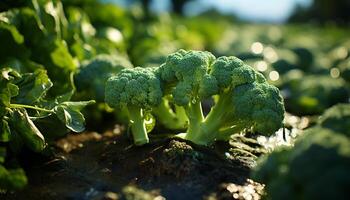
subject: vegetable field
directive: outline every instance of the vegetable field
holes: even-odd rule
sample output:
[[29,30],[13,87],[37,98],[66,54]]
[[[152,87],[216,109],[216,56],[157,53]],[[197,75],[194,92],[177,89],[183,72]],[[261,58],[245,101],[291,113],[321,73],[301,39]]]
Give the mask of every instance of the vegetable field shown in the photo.
[[[173,1],[173,12],[153,13],[147,6],[147,0],[124,7],[107,1],[89,0],[5,0],[0,3],[0,199],[148,200],[175,199],[194,199],[217,200],[235,199],[254,200],[262,199],[277,200],[288,199],[293,200],[350,199],[350,32],[348,18],[332,19],[325,24],[316,21],[299,23],[302,15],[295,14],[286,24],[248,23],[231,15],[212,10],[193,16],[187,16],[180,12],[186,1]],[[311,19],[317,11],[301,11]]]

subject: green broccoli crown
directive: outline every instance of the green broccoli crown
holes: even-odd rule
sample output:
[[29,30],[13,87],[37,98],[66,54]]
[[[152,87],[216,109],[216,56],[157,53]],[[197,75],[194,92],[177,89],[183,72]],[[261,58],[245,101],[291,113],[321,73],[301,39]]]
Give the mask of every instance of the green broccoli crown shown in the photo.
[[78,91],[86,90],[99,101],[103,101],[104,98],[105,84],[108,78],[119,73],[122,69],[129,68],[134,68],[130,61],[123,57],[119,56],[115,56],[103,54],[97,56],[93,59],[85,64],[80,70],[78,74],[75,77],[75,81]]
[[187,105],[190,101],[195,100],[212,95],[217,91],[217,87],[216,80],[211,76],[208,73],[210,70],[211,65],[216,58],[209,52],[195,51],[190,51],[180,50],[168,56],[165,63],[161,66],[158,71],[163,82],[172,84],[174,83],[176,84],[172,92],[173,97],[176,104],[181,105]]
[[279,92],[278,88],[265,82],[260,83],[256,82],[245,84],[235,87],[232,93],[232,99],[234,110],[234,117],[249,127],[245,128],[253,127],[255,132],[256,131],[263,134],[270,134],[275,132],[282,126],[282,122],[284,118],[284,108],[283,99]]
[[142,108],[146,108],[159,105],[161,101],[163,95],[159,78],[155,74],[152,69],[146,68],[137,67],[132,69],[126,69],[122,70],[119,74],[108,79],[106,83],[105,98],[105,102],[112,107],[131,106],[137,106]]
[[[227,112],[226,116],[226,120],[236,121],[242,129],[249,128],[254,128],[255,131],[265,134],[271,134],[277,130],[282,126],[282,122],[284,118],[284,107],[283,100],[277,88],[267,83],[267,82],[263,75],[244,63],[238,58],[232,56],[230,57],[219,57],[213,64],[210,74],[217,80],[220,90],[219,94],[220,98],[225,98],[224,96],[228,95],[232,99],[231,102],[225,104],[224,110],[221,112]],[[233,111],[228,111],[229,107]]]
[[349,97],[349,93],[345,83],[342,79],[335,79],[325,75],[309,75],[290,80],[283,85],[282,87],[289,95],[285,97],[287,110],[295,114],[302,115],[309,115],[320,114],[327,108],[338,103],[347,102]]
[[256,180],[266,184],[267,194],[270,199],[336,199],[348,199],[348,185],[350,185],[350,177],[348,171],[350,167],[350,140],[342,135],[327,129],[317,127],[307,130],[304,134],[296,143],[295,147],[276,151],[258,161],[258,165],[254,171],[253,176]]
[[322,115],[318,121],[318,124],[321,126],[343,134],[350,138],[350,104],[338,104],[326,110],[323,115]]

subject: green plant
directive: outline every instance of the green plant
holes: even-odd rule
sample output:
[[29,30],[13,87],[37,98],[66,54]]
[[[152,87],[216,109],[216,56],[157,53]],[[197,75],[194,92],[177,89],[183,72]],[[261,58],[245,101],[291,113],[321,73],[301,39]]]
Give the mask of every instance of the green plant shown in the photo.
[[147,134],[150,130],[146,124],[153,120],[149,113],[152,107],[159,105],[162,99],[162,91],[159,78],[155,74],[151,68],[143,68],[138,67],[131,69],[124,69],[119,74],[108,79],[106,83],[105,101],[110,107],[119,108],[126,107],[128,114],[131,129],[135,145],[140,145],[150,142]]
[[[2,164],[5,164],[6,151],[11,151],[12,154],[17,154],[24,146],[35,152],[41,152],[47,145],[49,138],[53,138],[61,136],[70,130],[76,132],[80,132],[84,130],[84,117],[80,112],[81,109],[95,101],[89,101],[73,102],[69,101],[70,95],[58,96],[52,99],[46,99],[46,94],[53,85],[51,81],[48,77],[45,70],[41,69],[37,69],[32,73],[25,73],[21,74],[11,68],[2,68],[0,78],[0,126],[1,130],[0,135],[1,149],[0,160],[0,187],[7,189],[17,189],[23,187],[26,183],[24,172],[20,169],[7,170]],[[53,123],[60,123],[64,124],[66,128],[56,129],[54,134],[46,135],[45,123],[53,119],[58,119]]]
[[[166,62],[156,71],[159,73],[165,89],[172,97],[175,104],[184,108],[189,121],[188,127],[186,133],[178,135],[195,143],[203,145],[209,145],[216,140],[221,139],[227,140],[231,134],[249,129],[267,135],[272,133],[282,126],[282,121],[284,117],[284,112],[283,101],[277,88],[267,83],[266,79],[259,73],[239,59],[235,57],[220,57],[216,59],[210,52],[180,50],[175,53],[168,56]],[[212,97],[214,98],[214,105],[205,117],[203,113],[201,102]]]
[[338,104],[326,110],[319,119],[317,124],[322,127],[325,128],[333,130],[333,131],[341,133],[349,137],[350,137],[350,104]]
[[301,115],[311,115],[322,114],[323,111],[332,106],[338,103],[345,102],[349,99],[349,93],[345,83],[342,79],[335,79],[330,77],[326,75],[307,75],[305,76],[291,79],[287,81],[282,85],[282,89],[285,93],[286,110],[294,114]]
[[259,160],[257,165],[252,175],[254,179],[266,185],[266,199],[276,200],[281,199],[306,200],[307,199],[336,199],[343,200],[348,199],[348,186],[350,183],[350,177],[348,171],[350,164],[350,138],[331,130],[319,127],[315,127],[305,131],[304,135],[297,141],[294,147],[286,148],[277,150]]
[[[113,107],[128,106],[129,116],[132,121],[131,127],[134,135],[134,144],[143,144],[148,142],[147,133],[143,116],[147,110],[154,110],[160,117],[174,114],[174,110],[168,105],[163,103],[170,103],[184,110],[178,112],[176,116],[180,123],[171,120],[167,122],[174,126],[188,124],[186,133],[179,134],[178,136],[201,145],[209,145],[219,139],[227,140],[231,134],[249,129],[267,135],[272,133],[282,126],[284,115],[283,101],[277,88],[268,84],[262,74],[257,72],[236,57],[221,57],[217,59],[210,52],[180,50],[168,56],[166,62],[158,68],[152,69],[146,69],[138,68],[122,70],[118,75],[108,79],[106,87],[106,102]],[[212,97],[215,99],[215,104],[207,116],[203,115],[201,102]],[[158,112],[161,105],[163,112]]]
[[104,101],[105,85],[106,81],[112,76],[118,74],[122,69],[129,68],[133,68],[133,65],[126,58],[119,56],[112,55],[100,54],[84,64],[79,71],[75,76],[75,81],[78,92],[82,92],[90,98],[96,99],[99,103]]

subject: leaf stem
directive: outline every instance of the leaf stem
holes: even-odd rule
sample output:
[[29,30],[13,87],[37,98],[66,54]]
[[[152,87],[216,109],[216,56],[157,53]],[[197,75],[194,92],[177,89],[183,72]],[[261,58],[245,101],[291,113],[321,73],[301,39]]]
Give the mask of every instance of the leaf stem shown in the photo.
[[46,109],[33,106],[20,104],[10,104],[10,108],[25,108],[32,109],[45,112],[54,113],[54,111]]

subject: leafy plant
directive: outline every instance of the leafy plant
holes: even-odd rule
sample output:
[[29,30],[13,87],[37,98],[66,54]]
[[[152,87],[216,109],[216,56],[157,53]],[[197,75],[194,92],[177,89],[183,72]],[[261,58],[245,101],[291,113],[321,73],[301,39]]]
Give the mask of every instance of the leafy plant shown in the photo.
[[304,135],[298,140],[293,148],[280,149],[273,152],[269,155],[261,158],[252,175],[254,179],[266,185],[266,199],[276,200],[279,199],[291,199],[295,200],[310,199],[339,199],[344,200],[348,198],[348,186],[350,183],[350,177],[348,171],[350,164],[350,141],[348,137],[328,129],[317,127],[305,131]]
[[[15,154],[19,153],[20,149],[24,146],[33,151],[40,152],[46,147],[48,142],[45,137],[45,130],[41,130],[40,121],[51,116],[56,117],[60,122],[66,126],[63,133],[56,130],[55,134],[59,136],[68,132],[68,129],[75,132],[80,132],[84,130],[84,117],[79,110],[90,104],[94,103],[94,101],[69,102],[70,95],[58,96],[53,99],[45,99],[46,94],[53,85],[51,81],[48,77],[45,70],[39,69],[31,73],[25,73],[21,74],[12,68],[2,68],[0,79],[0,97],[1,95],[0,106],[1,130],[0,137],[2,154],[0,156],[1,163],[4,163],[6,158],[6,151],[10,151]],[[24,172],[20,169],[8,171],[5,167],[1,165],[0,182],[0,186],[9,187],[8,189],[17,189],[25,185],[25,181]],[[15,181],[18,179],[18,183],[14,182],[9,184],[7,182]],[[35,123],[37,120],[39,123]]]

